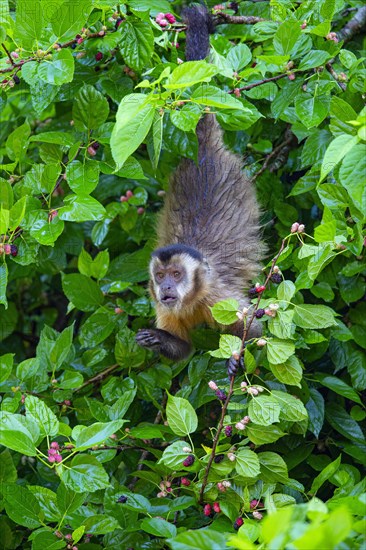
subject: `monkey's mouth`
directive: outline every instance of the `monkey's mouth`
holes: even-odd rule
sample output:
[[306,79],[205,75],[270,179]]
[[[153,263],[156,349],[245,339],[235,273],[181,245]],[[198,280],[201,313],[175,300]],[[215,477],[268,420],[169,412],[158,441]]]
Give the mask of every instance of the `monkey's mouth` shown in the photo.
[[178,300],[177,296],[171,295],[164,295],[166,296],[162,296],[160,300],[162,304],[167,306],[170,307],[171,307],[176,304],[177,300]]

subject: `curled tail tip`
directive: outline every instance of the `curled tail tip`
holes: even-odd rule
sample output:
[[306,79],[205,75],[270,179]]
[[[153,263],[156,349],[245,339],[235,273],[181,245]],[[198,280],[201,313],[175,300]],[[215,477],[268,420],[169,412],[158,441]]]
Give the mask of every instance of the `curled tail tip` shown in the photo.
[[183,10],[183,20],[187,26],[186,37],[186,60],[198,60],[203,59],[209,54],[209,34],[213,34],[214,30],[212,19],[205,5],[201,4],[193,4]]

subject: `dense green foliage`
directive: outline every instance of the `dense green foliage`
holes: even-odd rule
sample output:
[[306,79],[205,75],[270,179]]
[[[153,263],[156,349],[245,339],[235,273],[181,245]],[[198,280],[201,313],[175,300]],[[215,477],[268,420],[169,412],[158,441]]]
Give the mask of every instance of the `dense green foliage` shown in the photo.
[[[226,22],[234,10],[216,8],[217,32],[211,39],[211,61],[184,62],[184,29],[180,21],[181,1],[131,0],[117,5],[111,0],[15,0],[0,0],[0,135],[0,389],[2,393],[0,445],[0,548],[170,549],[274,548],[278,549],[361,548],[364,530],[365,486],[362,469],[365,459],[363,391],[366,387],[366,327],[364,222],[366,209],[366,113],[363,106],[366,73],[358,21],[365,17],[362,0],[243,1],[236,15],[255,16],[263,20]],[[154,244],[154,224],[170,175],[182,156],[194,159],[197,152],[196,125],[204,110],[214,112],[225,131],[225,143],[242,156],[247,171],[256,183],[268,249],[267,265],[254,283],[264,283],[273,270],[272,258],[281,250],[273,276],[260,294],[263,339],[249,341],[245,350],[246,373],[239,373],[222,422],[227,429],[217,432],[223,403],[211,388],[229,391],[225,360],[242,345],[239,339],[199,327],[194,333],[195,355],[178,365],[135,346],[135,332],[153,322],[154,310],[146,291],[148,257]],[[231,299],[213,308],[216,319],[226,325],[237,319],[237,304]],[[176,14],[164,27],[154,19],[159,12]],[[207,467],[216,433],[217,451],[211,467]],[[256,297],[244,323],[258,306]]]

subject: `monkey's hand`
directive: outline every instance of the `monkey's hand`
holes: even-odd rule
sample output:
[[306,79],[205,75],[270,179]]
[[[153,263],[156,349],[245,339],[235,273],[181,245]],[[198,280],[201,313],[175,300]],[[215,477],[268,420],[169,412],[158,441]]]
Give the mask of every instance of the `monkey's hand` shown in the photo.
[[228,359],[226,363],[228,375],[229,377],[236,376],[238,372],[239,368],[244,368],[243,357],[236,354],[238,353],[234,354]]
[[141,346],[161,354],[173,360],[181,360],[188,356],[191,350],[191,346],[190,343],[164,330],[158,329],[140,329],[136,336],[136,342]]

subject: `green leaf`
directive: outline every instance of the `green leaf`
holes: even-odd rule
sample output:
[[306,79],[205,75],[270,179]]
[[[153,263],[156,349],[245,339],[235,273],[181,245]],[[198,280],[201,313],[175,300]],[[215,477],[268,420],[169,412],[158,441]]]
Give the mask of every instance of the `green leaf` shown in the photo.
[[40,507],[36,498],[27,488],[17,484],[5,484],[2,488],[2,494],[5,501],[5,509],[10,519],[12,519],[16,524],[24,526],[30,529],[36,529],[41,525],[40,516]]
[[200,110],[196,105],[186,105],[180,110],[171,111],[170,118],[174,125],[178,128],[183,131],[188,132],[195,130],[198,122],[200,118]]
[[217,74],[217,68],[203,60],[198,61],[188,61],[183,64],[177,66],[171,74],[164,86],[169,90],[184,89],[192,86],[195,84],[202,82],[209,82],[214,75]]
[[171,523],[161,518],[154,517],[152,518],[146,518],[141,522],[140,527],[142,530],[154,536],[167,538],[171,536],[171,537],[175,537],[177,533],[177,528]]
[[40,211],[30,230],[30,233],[34,239],[38,242],[43,245],[50,246],[54,246],[55,242],[62,233],[64,229],[64,222],[57,216],[50,220],[47,213],[43,211]]
[[267,342],[266,348],[268,361],[273,364],[281,364],[285,363],[290,356],[294,354],[295,350],[295,346],[293,342],[284,340],[269,339]]
[[248,65],[252,58],[251,52],[249,48],[246,44],[240,43],[230,49],[226,58],[233,70],[234,71],[239,72],[243,68]]
[[185,436],[196,431],[198,424],[198,420],[196,412],[188,400],[170,395],[168,395],[168,401],[166,409],[167,419],[170,427],[175,434],[181,436]]
[[122,34],[122,39],[120,43],[120,49],[126,63],[130,67],[135,70],[141,70],[145,65],[150,64],[151,55],[153,51],[154,39],[154,35],[150,26],[147,22],[142,21],[138,19],[129,18],[128,20],[121,23],[120,27]]
[[301,400],[290,394],[280,391],[272,390],[272,396],[277,399],[281,409],[280,414],[280,418],[288,421],[297,422],[303,421],[308,419],[308,415],[306,409]]
[[257,455],[259,459],[261,468],[261,478],[264,482],[271,483],[276,483],[278,482],[286,484],[288,480],[288,473],[286,464],[282,458],[276,453],[272,452],[264,452]]
[[71,82],[73,80],[74,72],[74,59],[70,51],[66,49],[61,50],[52,54],[52,60],[43,59],[39,66],[37,73],[40,79],[49,84],[56,85],[60,85]]
[[242,343],[241,338],[231,335],[225,334],[220,336],[220,348],[217,350],[209,352],[211,356],[221,358],[229,358],[235,353],[239,353],[241,349]]
[[315,494],[325,482],[333,476],[338,470],[341,463],[341,455],[339,455],[338,458],[326,466],[319,475],[315,477],[312,483],[310,490],[310,494]]
[[62,285],[64,292],[69,300],[76,307],[82,311],[92,311],[102,304],[104,300],[103,294],[98,285],[92,280],[84,275],[74,274],[62,275]]
[[96,255],[94,259],[83,248],[78,259],[78,268],[80,272],[84,275],[98,279],[103,278],[106,274],[108,270],[109,264],[109,255],[108,250],[101,251]]
[[34,142],[51,143],[62,145],[66,147],[70,147],[74,145],[75,141],[75,136],[70,132],[64,132],[50,131],[48,132],[42,132],[31,136],[29,140],[30,142]]
[[362,404],[362,402],[359,396],[355,390],[341,379],[337,377],[325,374],[317,373],[316,378],[322,385],[330,389],[336,393],[353,401],[357,403]]
[[278,28],[273,38],[273,44],[276,53],[280,55],[284,55],[291,54],[301,36],[301,29],[299,23],[296,21],[290,21],[290,20],[282,23]]
[[34,441],[38,440],[39,434],[39,429],[37,434],[36,426],[31,433],[29,423],[24,422],[24,417],[17,414],[13,414],[3,411],[0,414],[0,444],[13,450],[21,453],[27,456],[36,456],[36,449]]
[[191,96],[191,100],[195,103],[202,105],[214,107],[224,109],[233,109],[240,110],[249,114],[251,114],[251,112],[248,108],[244,106],[242,102],[226,92],[219,88],[213,86],[207,85],[200,85],[194,92]]
[[58,434],[59,422],[56,416],[52,411],[42,400],[37,397],[28,395],[25,401],[26,413],[27,411],[27,417],[33,418],[38,425],[40,429],[40,433],[42,437],[49,436],[54,436]]
[[99,166],[97,162],[88,160],[83,163],[75,160],[68,164],[66,170],[66,178],[69,186],[76,194],[81,196],[90,194],[98,184],[99,180]]
[[179,533],[174,539],[170,539],[169,543],[172,550],[223,550],[226,546],[227,537],[218,531],[212,529],[204,530],[189,530]]
[[304,92],[295,98],[295,110],[297,115],[306,128],[317,126],[328,116],[330,104],[330,96],[325,95],[313,96],[309,92]]
[[33,533],[32,542],[32,550],[43,550],[47,547],[47,550],[56,550],[65,548],[64,541],[58,539],[54,533],[42,531],[37,533],[37,532]]
[[74,457],[68,469],[60,469],[60,478],[67,488],[77,493],[92,492],[109,487],[109,478],[106,472],[98,460],[93,456],[82,454]]
[[364,435],[359,425],[344,409],[344,407],[336,403],[328,403],[326,409],[326,418],[329,424],[337,431],[348,439],[360,443],[364,443],[365,439]]
[[116,119],[116,123],[111,136],[111,146],[112,154],[119,170],[127,159],[137,148],[140,145],[147,135],[153,122],[155,109],[153,105],[149,102],[149,96],[142,94],[130,94],[122,99],[117,112]]
[[10,210],[13,204],[13,191],[12,187],[9,182],[9,181],[3,178],[0,178],[0,205],[1,209],[5,209]]
[[278,401],[275,397],[268,395],[261,395],[257,397],[253,397],[250,401],[248,410],[248,414],[250,418],[255,424],[264,426],[268,426],[274,423],[279,421],[280,405]]
[[359,137],[346,134],[342,134],[334,139],[330,144],[327,149],[324,156],[321,169],[320,182],[322,182],[329,173],[334,170],[337,165],[354,146],[358,143]]
[[94,446],[102,443],[121,428],[124,423],[124,420],[117,420],[106,423],[102,423],[98,422],[82,429],[79,431],[75,442],[76,450],[82,450],[87,449]]
[[92,347],[96,346],[102,342],[112,333],[116,326],[117,322],[117,316],[103,307],[101,307],[94,312],[86,321],[82,326],[80,332],[79,337],[82,347]]
[[15,32],[14,37],[18,44],[26,50],[31,50],[36,41],[41,37],[41,35],[44,23],[43,12],[43,8],[41,0],[35,0],[30,3],[28,0],[19,0],[16,5],[16,23],[14,27]]
[[257,425],[254,423],[250,423],[246,429],[246,433],[250,441],[256,445],[261,445],[274,442],[286,434],[276,425],[272,425],[268,426]]
[[238,321],[237,313],[239,306],[238,301],[234,299],[228,299],[216,303],[213,307],[210,308],[213,316],[216,321],[221,324],[229,325]]
[[6,294],[8,279],[8,270],[7,265],[4,261],[4,263],[0,264],[0,304],[4,305],[6,309],[8,308],[8,304]]
[[306,70],[324,65],[332,56],[328,52],[321,50],[312,50],[302,58],[298,68],[300,70]]
[[294,317],[293,319],[297,326],[306,329],[326,328],[337,324],[334,317],[334,311],[329,307],[321,305],[302,304],[300,305],[295,305],[294,310]]
[[[293,282],[288,280],[286,280],[281,282],[277,289],[277,298],[286,302],[288,302],[290,302],[296,291],[296,288]],[[286,303],[285,308],[288,304]]]
[[97,130],[106,120],[109,113],[109,105],[107,99],[97,90],[92,86],[86,84],[81,88],[76,97],[73,106],[73,118],[75,123],[75,127],[82,130]]
[[14,355],[13,353],[7,353],[9,354],[5,354],[0,357],[0,384],[7,380],[11,373],[13,367]]
[[302,367],[300,362],[295,355],[291,355],[284,363],[278,364],[270,364],[270,369],[276,378],[281,382],[285,384],[301,387],[300,383],[302,378],[303,372]]
[[187,457],[188,456],[187,452],[182,450],[188,446],[185,441],[176,441],[171,444],[165,449],[159,462],[164,464],[168,468],[172,470],[179,470],[184,468],[182,464]]
[[306,404],[306,408],[308,412],[309,419],[309,423],[308,428],[315,436],[315,437],[319,437],[319,435],[324,423],[324,399],[320,393],[316,390],[312,388],[309,388],[310,396]]
[[258,476],[260,473],[260,465],[258,457],[256,453],[251,450],[247,448],[240,448],[236,453],[235,469],[240,476],[252,478]]
[[341,165],[339,174],[340,182],[347,191],[353,202],[360,212],[366,213],[366,187],[365,183],[366,163],[366,145],[359,143],[354,146],[345,156]]
[[60,512],[64,517],[70,515],[81,507],[84,502],[86,498],[86,493],[76,493],[70,490],[62,483],[60,483],[57,490],[57,504]]
[[101,220],[105,214],[105,209],[97,200],[90,196],[69,195],[64,200],[65,205],[59,209],[59,218],[62,220],[80,222]]
[[[84,0],[80,3],[74,4],[70,10],[70,0],[62,0],[55,5],[55,9],[48,18],[51,23],[52,29],[57,38],[58,42],[73,38],[82,27],[84,23],[87,19],[92,7],[92,0]],[[46,3],[47,7],[46,14],[54,5]]]

